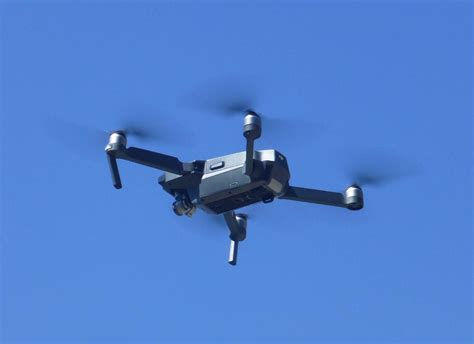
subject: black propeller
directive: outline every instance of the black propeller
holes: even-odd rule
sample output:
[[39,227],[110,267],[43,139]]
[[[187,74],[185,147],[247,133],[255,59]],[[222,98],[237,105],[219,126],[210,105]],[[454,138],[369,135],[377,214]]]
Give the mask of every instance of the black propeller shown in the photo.
[[143,141],[148,141],[152,140],[161,141],[167,141],[172,137],[167,132],[163,126],[164,122],[162,118],[154,118],[156,119],[140,116],[142,117],[126,118],[120,120],[119,128],[116,129],[123,131],[127,136],[136,138]]
[[353,153],[345,162],[343,167],[350,182],[362,187],[381,187],[404,178],[416,175],[420,172],[420,168],[419,164],[412,161],[390,153],[377,151],[362,154],[360,153]]
[[210,80],[200,85],[184,96],[183,101],[185,106],[202,111],[209,112],[219,116],[225,117],[240,116],[247,110],[256,108],[258,104],[257,94],[261,93],[256,88],[254,83],[237,78],[228,77],[214,80]]
[[191,109],[210,114],[223,118],[231,118],[242,117],[250,111],[256,112],[263,120],[263,132],[276,132],[288,135],[277,139],[280,140],[291,137],[293,140],[299,137],[315,136],[319,136],[322,130],[322,126],[318,123],[295,117],[296,113],[290,113],[289,116],[281,117],[271,116],[264,112],[260,112],[264,106],[261,100],[263,92],[251,80],[244,80],[237,78],[225,78],[218,80],[211,80],[201,85],[184,96],[182,104]]
[[[93,126],[76,122],[68,119],[63,119],[59,117],[51,117],[46,120],[44,128],[48,136],[75,152],[81,154],[87,153],[94,154],[102,153],[111,133],[119,131],[125,133],[128,138],[142,142],[158,141],[161,144],[169,144],[176,145],[180,142],[173,133],[174,126],[171,124],[169,119],[164,120],[162,117],[154,116],[135,115],[120,118],[117,125],[111,127],[111,130],[106,130]],[[185,132],[184,128],[180,127],[180,132]]]

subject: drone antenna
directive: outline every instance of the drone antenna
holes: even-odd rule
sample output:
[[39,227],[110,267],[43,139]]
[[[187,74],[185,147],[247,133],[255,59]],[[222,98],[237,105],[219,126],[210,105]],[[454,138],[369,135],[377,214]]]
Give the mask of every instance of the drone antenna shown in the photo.
[[261,136],[261,120],[260,116],[253,111],[248,110],[247,114],[244,119],[244,123],[243,134],[246,139],[246,154],[245,169],[244,173],[249,176],[252,174],[253,170],[254,146],[254,141]]

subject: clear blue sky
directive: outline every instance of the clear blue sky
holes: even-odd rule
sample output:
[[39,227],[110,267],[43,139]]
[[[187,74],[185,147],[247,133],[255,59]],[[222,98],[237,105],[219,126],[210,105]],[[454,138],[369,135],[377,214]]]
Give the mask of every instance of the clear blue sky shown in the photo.
[[[1,4],[1,161],[2,165],[1,248],[1,337],[4,342],[196,342],[333,342],[472,343],[472,9],[469,1],[327,2],[235,2],[231,4],[167,2],[9,2]],[[96,128],[113,129],[121,116],[141,114],[155,119],[157,127],[183,134],[170,144],[129,140],[131,144],[179,156],[183,160],[204,159],[244,149],[240,119],[227,119],[184,106],[185,96],[203,86],[222,82],[247,82],[260,94],[257,109],[268,115],[301,123],[300,133],[291,126],[263,135],[256,148],[277,148],[288,157],[294,185],[341,191],[351,182],[345,172],[358,158],[372,160],[374,165],[415,172],[383,186],[365,188],[366,207],[362,212],[286,201],[256,206],[236,268],[227,264],[228,231],[200,213],[191,219],[175,217],[171,209],[172,198],[157,185],[158,171],[122,162],[123,190],[113,189],[101,142],[90,154],[79,154],[76,140],[87,140],[76,133],[62,142],[44,128],[51,117]]]

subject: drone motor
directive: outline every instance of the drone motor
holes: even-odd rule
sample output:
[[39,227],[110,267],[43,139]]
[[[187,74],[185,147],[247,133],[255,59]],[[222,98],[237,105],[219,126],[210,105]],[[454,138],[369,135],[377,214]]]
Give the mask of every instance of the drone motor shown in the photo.
[[351,185],[345,190],[344,195],[346,205],[349,210],[358,210],[362,209],[364,205],[363,194],[362,189],[357,185]]
[[124,148],[127,146],[127,139],[125,133],[122,131],[116,131],[111,133],[108,144],[105,149],[106,152],[117,149]]
[[261,119],[259,115],[252,111],[249,111],[245,117],[244,118],[244,127],[243,131],[244,137],[254,140],[260,137],[262,132],[261,125]]

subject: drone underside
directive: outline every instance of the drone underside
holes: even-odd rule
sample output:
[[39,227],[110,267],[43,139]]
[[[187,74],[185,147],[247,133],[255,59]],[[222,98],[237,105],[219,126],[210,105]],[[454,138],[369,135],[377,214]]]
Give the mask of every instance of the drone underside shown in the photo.
[[275,150],[254,151],[254,142],[261,134],[261,117],[250,110],[244,118],[244,136],[247,142],[246,151],[206,160],[197,160],[186,164],[174,157],[133,147],[127,148],[127,139],[124,131],[113,132],[110,136],[106,151],[115,188],[122,188],[116,159],[123,159],[165,171],[158,181],[164,190],[174,197],[173,210],[178,215],[192,216],[197,208],[211,214],[223,214],[230,231],[231,246],[229,257],[229,264],[236,265],[238,242],[244,240],[246,236],[247,218],[245,214],[235,214],[234,210],[259,202],[270,203],[276,198],[336,206],[354,210],[363,209],[363,193],[359,186],[351,185],[342,193],[295,187],[289,185],[290,174],[286,157]]
[[276,197],[283,194],[290,176],[285,156],[274,150],[254,151],[254,167],[251,176],[244,173],[246,152],[241,152],[207,160],[204,164],[202,171],[197,172],[203,175],[198,179],[189,179],[185,176],[170,173],[166,173],[161,177],[159,182],[163,189],[172,195],[182,194],[182,198],[188,199],[196,207],[213,214],[220,214],[259,202],[270,202]]

